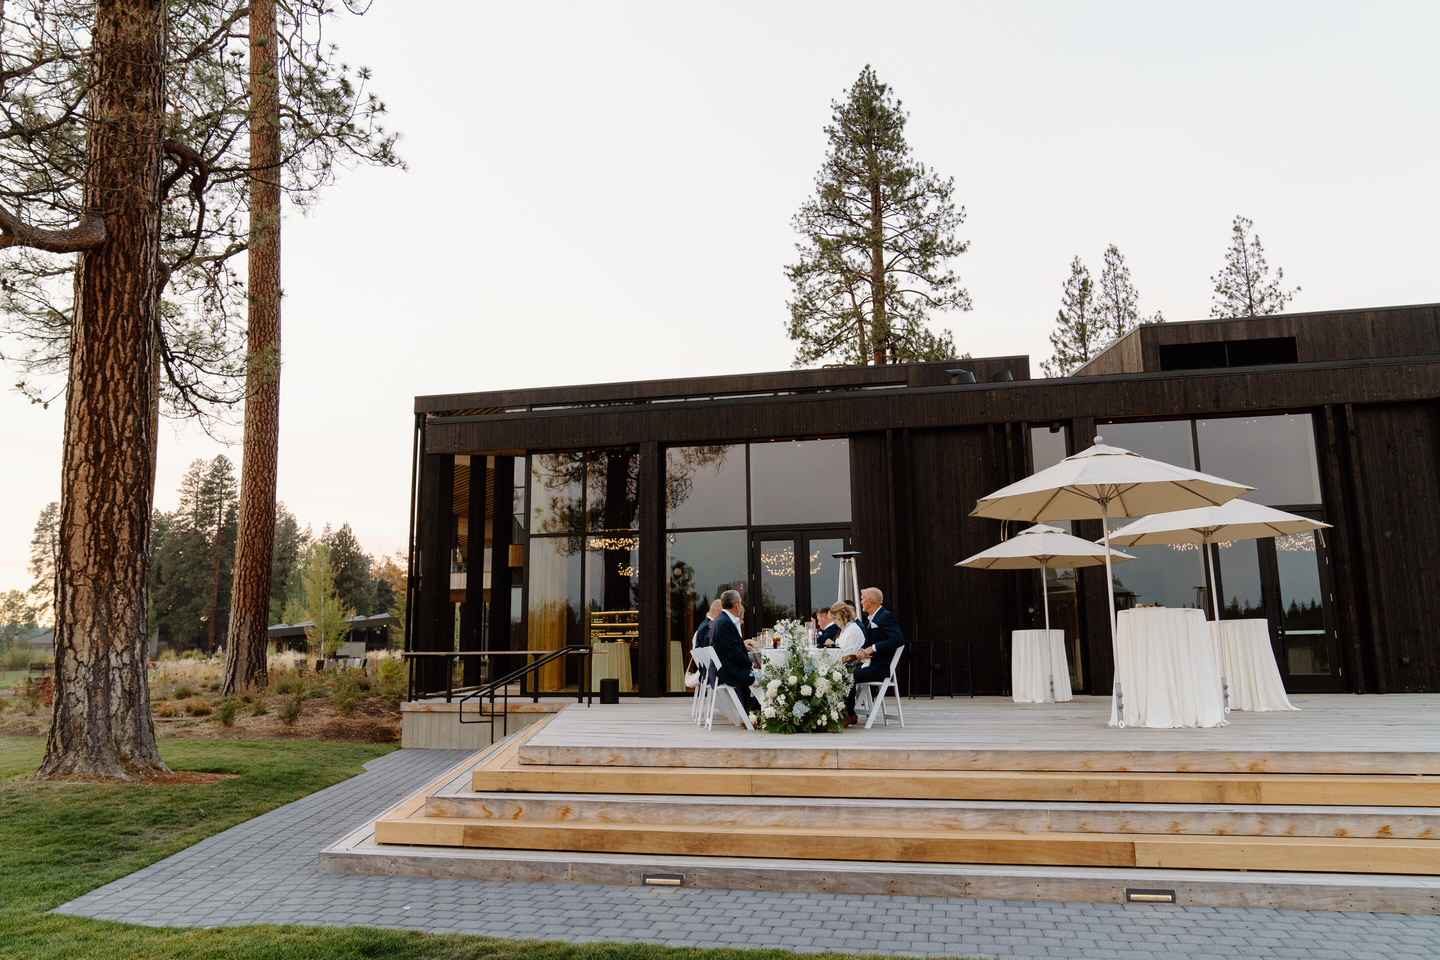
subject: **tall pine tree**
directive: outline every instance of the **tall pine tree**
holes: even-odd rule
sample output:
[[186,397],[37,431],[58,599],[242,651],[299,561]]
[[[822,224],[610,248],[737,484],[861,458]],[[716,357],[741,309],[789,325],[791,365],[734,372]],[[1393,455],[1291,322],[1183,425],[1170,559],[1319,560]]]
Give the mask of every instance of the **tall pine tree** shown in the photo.
[[953,178],[942,178],[913,159],[904,132],[908,114],[867,64],[843,103],[832,101],[832,123],[824,129],[831,148],[816,179],[816,193],[793,218],[793,228],[805,238],[797,247],[801,260],[785,269],[794,289],[787,334],[796,342],[795,367],[816,363],[857,364],[947,359],[956,355],[951,331],[931,332],[926,323],[932,313],[953,309],[970,310],[970,297],[947,262],[969,246],[954,237],[965,212],[952,204]]
[[1251,235],[1252,221],[1237,215],[1232,224],[1231,244],[1226,253],[1225,265],[1219,273],[1211,277],[1214,288],[1211,316],[1216,318],[1258,316],[1279,312],[1302,289],[1298,286],[1288,291],[1282,286],[1283,268],[1277,268],[1274,279],[1267,278],[1269,272],[1258,235]]
[[1104,252],[1102,273],[1096,287],[1095,308],[1097,327],[1104,339],[1101,349],[1118,340],[1142,324],[1163,322],[1163,315],[1158,311],[1152,316],[1143,318],[1137,313],[1138,292],[1132,282],[1129,269],[1117,247],[1111,243]]
[[1062,306],[1057,316],[1055,331],[1049,336],[1054,356],[1042,363],[1042,369],[1047,377],[1069,376],[1075,369],[1092,359],[1099,351],[1105,341],[1095,306],[1095,288],[1089,272],[1077,255],[1072,261],[1070,275],[1063,287]]

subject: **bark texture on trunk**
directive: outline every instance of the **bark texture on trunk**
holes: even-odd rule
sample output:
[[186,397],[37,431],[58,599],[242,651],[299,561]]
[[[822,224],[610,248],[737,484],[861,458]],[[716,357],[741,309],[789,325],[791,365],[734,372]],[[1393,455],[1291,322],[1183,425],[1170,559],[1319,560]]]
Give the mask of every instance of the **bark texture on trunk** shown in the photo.
[[251,108],[250,124],[250,234],[247,254],[249,293],[246,397],[236,550],[222,692],[230,696],[268,683],[266,660],[278,459],[281,336],[279,111],[275,0],[254,0],[249,11]]
[[871,329],[874,364],[879,365],[886,363],[889,329],[885,291],[885,269],[883,239],[882,193],[878,179],[873,179],[870,185],[871,199],[871,228],[873,233],[871,255],[872,319]]
[[96,80],[86,103],[89,120],[83,188],[85,209],[102,212],[106,222],[106,242],[80,254],[76,277],[62,464],[62,492],[55,618],[55,696],[45,758],[35,776],[39,779],[72,775],[128,779],[169,772],[158,755],[150,712],[146,669],[148,544],[153,483],[152,438],[153,373],[157,360],[157,307],[165,42],[162,0],[100,0],[96,4],[90,69]]

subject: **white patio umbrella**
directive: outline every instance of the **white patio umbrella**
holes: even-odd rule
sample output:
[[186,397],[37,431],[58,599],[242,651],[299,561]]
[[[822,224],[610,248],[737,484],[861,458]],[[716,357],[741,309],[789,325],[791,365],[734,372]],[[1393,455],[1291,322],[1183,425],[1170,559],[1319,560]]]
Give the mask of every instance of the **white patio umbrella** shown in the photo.
[[1093,446],[1033,475],[982,498],[970,516],[1019,521],[1101,519],[1103,528],[1113,658],[1116,647],[1116,617],[1108,525],[1109,516],[1126,517],[1225,503],[1255,488],[1195,471],[1146,458],[1125,449],[1105,445],[1098,435]]
[[[1045,620],[1046,631],[1050,629],[1048,605],[1048,583],[1043,575],[1043,571],[1053,568],[1071,568],[1105,564],[1104,548],[1092,542],[1066,533],[1059,528],[1038,524],[1021,531],[1015,536],[956,564],[960,566],[981,569],[1042,569],[1042,586],[1044,594]],[[1111,549],[1110,555],[1115,563],[1135,559],[1130,555]]]
[[[1110,543],[1124,546],[1196,543],[1203,545],[1207,575],[1211,584],[1215,584],[1209,545],[1216,543],[1286,536],[1330,527],[1331,525],[1241,499],[1233,499],[1219,506],[1203,507],[1149,515],[1118,530],[1108,538]],[[1218,592],[1211,589],[1214,620],[1220,621]]]

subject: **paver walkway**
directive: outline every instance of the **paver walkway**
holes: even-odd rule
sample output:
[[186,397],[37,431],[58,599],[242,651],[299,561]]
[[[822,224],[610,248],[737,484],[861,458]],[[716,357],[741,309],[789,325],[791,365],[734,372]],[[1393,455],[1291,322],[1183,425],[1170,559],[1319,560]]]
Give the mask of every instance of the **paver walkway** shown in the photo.
[[318,874],[318,851],[425,785],[465,758],[469,751],[404,749],[370,762],[363,774],[242,824],[58,908],[57,912],[153,926],[211,926],[281,923],[370,926],[581,942],[626,941],[697,947],[732,946],[1003,958],[1048,957],[1153,960],[1160,958],[1330,958],[1350,960],[1440,957],[1440,916],[1290,911],[1144,905],[1060,904],[1007,901],[614,887]]

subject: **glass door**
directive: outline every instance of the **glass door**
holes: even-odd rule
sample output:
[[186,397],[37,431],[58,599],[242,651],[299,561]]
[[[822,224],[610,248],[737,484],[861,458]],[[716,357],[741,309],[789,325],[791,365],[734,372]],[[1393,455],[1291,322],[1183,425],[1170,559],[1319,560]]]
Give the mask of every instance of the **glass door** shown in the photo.
[[745,633],[752,636],[783,619],[810,620],[819,606],[830,606],[838,596],[839,562],[832,555],[848,548],[849,530],[828,529],[808,531],[755,531],[752,536],[753,561],[751,565],[753,580]]
[[1269,547],[1269,572],[1275,598],[1271,621],[1277,659],[1287,690],[1298,692],[1343,692],[1346,688],[1341,669],[1338,641],[1334,630],[1330,599],[1328,561],[1322,539],[1315,531],[1261,542]]

